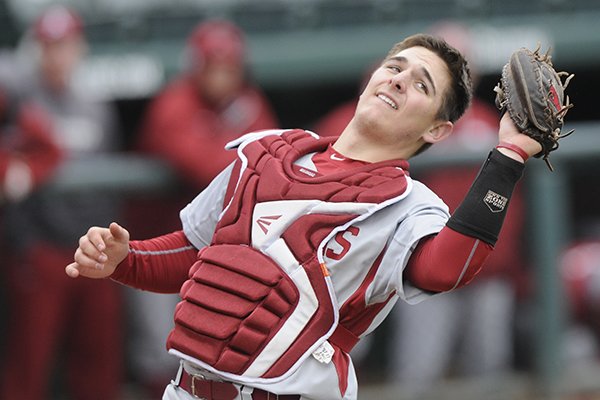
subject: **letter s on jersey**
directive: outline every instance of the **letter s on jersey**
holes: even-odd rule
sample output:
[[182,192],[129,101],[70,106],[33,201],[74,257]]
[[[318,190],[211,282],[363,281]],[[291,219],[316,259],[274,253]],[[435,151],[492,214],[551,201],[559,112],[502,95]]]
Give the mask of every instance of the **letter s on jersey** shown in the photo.
[[325,256],[331,259],[335,260],[339,260],[344,257],[346,253],[350,250],[351,244],[344,236],[347,233],[353,236],[357,236],[359,232],[359,228],[351,225],[348,229],[342,232],[338,232],[335,236],[334,240],[341,246],[342,250],[338,253],[333,250],[334,249],[328,248],[326,249]]

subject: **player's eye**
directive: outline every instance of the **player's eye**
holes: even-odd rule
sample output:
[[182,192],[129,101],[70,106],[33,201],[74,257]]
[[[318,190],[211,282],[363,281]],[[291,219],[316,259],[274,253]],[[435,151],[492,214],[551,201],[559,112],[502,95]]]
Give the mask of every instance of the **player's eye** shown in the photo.
[[391,64],[393,65],[388,65],[388,69],[395,73],[400,73],[402,70],[399,66],[395,65]]
[[417,80],[416,85],[418,89],[426,94],[430,93],[429,92],[429,89],[425,83]]

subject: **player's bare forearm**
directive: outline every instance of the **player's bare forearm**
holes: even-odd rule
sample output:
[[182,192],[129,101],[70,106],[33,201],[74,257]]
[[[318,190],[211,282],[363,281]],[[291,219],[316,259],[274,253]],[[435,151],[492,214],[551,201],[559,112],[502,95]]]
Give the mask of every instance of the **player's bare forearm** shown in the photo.
[[91,227],[86,234],[79,239],[79,246],[75,252],[74,258],[74,262],[66,266],[65,271],[68,276],[75,278],[81,276],[98,279],[110,277],[120,263],[124,260],[127,255],[129,247],[129,232],[118,224],[113,222],[108,228],[98,227]]

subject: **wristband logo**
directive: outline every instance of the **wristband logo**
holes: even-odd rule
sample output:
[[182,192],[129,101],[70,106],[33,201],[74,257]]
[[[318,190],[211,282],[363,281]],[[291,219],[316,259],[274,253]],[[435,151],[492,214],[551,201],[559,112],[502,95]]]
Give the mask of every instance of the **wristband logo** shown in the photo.
[[499,213],[503,211],[506,207],[508,203],[508,198],[501,195],[492,191],[493,190],[488,190],[483,200],[488,208],[493,213]]

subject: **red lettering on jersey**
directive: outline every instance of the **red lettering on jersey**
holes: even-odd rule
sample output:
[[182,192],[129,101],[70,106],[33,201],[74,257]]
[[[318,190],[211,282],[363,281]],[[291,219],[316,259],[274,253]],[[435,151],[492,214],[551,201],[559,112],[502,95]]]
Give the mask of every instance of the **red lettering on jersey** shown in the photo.
[[336,253],[332,248],[327,248],[325,253],[326,257],[336,260],[340,260],[350,250],[351,244],[344,236],[347,232],[353,236],[357,236],[359,232],[359,228],[352,226],[347,229],[347,230],[342,232],[338,232],[335,237],[335,241],[342,247],[342,252]]

